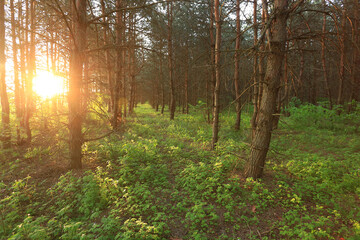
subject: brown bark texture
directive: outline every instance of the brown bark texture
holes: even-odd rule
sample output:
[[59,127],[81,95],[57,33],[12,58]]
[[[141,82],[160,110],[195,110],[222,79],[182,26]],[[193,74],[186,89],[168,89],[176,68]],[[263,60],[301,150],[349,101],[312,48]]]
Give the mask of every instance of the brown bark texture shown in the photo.
[[216,29],[215,44],[215,76],[214,99],[213,116],[212,137],[212,141],[211,148],[215,150],[216,144],[218,141],[219,123],[220,101],[220,59],[221,37],[221,24],[219,0],[214,0],[214,16]]
[[170,120],[174,120],[176,107],[175,96],[174,74],[173,49],[172,36],[172,32],[173,12],[173,4],[174,3],[170,2],[167,5],[168,25],[168,63],[169,71],[170,91]]
[[70,169],[78,169],[82,168],[82,153],[81,148],[83,143],[82,128],[83,117],[82,104],[83,73],[84,51],[86,44],[86,30],[87,26],[86,19],[86,0],[77,0],[71,2],[72,6],[73,28],[72,34],[73,34],[71,54],[69,88],[69,97],[68,101],[69,107],[69,131],[70,137],[69,141],[70,155]]
[[249,158],[245,168],[245,173],[246,177],[251,177],[255,179],[260,178],[263,174],[266,156],[269,148],[271,138],[273,118],[273,115],[275,111],[276,104],[282,71],[282,63],[284,58],[284,54],[286,38],[287,10],[288,4],[288,0],[274,0],[274,18],[271,24],[271,31],[272,35],[270,39],[270,52],[267,59],[267,65],[265,74],[263,95],[261,101],[257,123],[252,140]]
[[235,130],[239,130],[240,129],[241,117],[241,107],[240,86],[239,68],[240,62],[240,39],[241,35],[240,14],[240,0],[237,0],[236,5],[236,34],[235,51],[234,78],[235,93],[236,99],[236,113]]

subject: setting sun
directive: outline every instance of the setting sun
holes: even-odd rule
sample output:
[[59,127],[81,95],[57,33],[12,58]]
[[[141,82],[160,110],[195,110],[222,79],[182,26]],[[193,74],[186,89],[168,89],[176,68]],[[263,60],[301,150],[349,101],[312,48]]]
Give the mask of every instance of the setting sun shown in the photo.
[[50,98],[56,95],[60,94],[64,92],[64,80],[62,77],[54,75],[53,73],[47,71],[39,70],[41,71],[37,71],[36,77],[34,78],[33,83],[33,89],[36,94],[43,98]]

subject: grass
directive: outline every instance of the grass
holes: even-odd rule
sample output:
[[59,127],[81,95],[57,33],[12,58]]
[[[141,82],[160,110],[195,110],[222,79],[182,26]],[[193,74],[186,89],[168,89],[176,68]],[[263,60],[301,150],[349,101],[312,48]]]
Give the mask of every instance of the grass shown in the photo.
[[128,119],[123,132],[84,145],[84,171],[67,171],[59,149],[65,149],[62,144],[41,144],[0,154],[1,163],[0,188],[0,239],[343,239],[360,239],[360,233],[360,138],[358,134],[359,113],[338,115],[321,107],[311,106],[289,107],[290,117],[281,119],[279,129],[274,132],[264,177],[260,182],[244,178],[242,173],[249,151],[249,128],[250,114],[244,112],[241,131],[235,132],[232,128],[235,118],[234,112],[222,112],[221,121],[220,140],[216,151],[210,151],[211,126],[206,124],[203,109],[192,107],[189,115],[177,115],[174,121],[168,120],[168,116],[156,113],[148,104],[136,107],[136,114]]

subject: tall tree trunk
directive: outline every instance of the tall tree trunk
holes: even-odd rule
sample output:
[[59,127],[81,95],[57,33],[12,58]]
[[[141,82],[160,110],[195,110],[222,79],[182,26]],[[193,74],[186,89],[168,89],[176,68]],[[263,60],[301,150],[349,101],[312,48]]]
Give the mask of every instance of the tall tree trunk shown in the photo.
[[[126,80],[127,80],[125,73],[126,69],[123,68],[122,73],[122,95],[121,99],[122,111],[122,121],[124,121],[127,115],[127,94],[126,90],[127,90],[126,86],[127,86]],[[126,15],[124,11],[121,13],[123,14],[122,19],[122,35],[123,39],[122,40],[123,44],[125,44],[126,32]],[[127,49],[125,50],[122,50],[122,63],[125,67],[126,65],[126,50],[129,54],[129,49],[127,46]],[[130,70],[128,69],[127,69],[128,71]]]
[[[258,97],[256,101],[257,101],[257,110],[258,108],[259,110],[262,97],[265,74],[264,65],[264,53],[266,49],[267,45],[265,41],[262,41],[259,48],[260,52],[260,54],[258,58]],[[266,27],[266,23],[269,21],[268,10],[268,1],[266,0],[262,0],[262,28],[265,32]],[[269,43],[270,40],[270,34],[271,34],[269,29],[267,29],[266,32],[266,38]]]
[[16,28],[15,13],[14,0],[10,0],[11,18],[11,31],[12,39],[13,53],[14,81],[15,103],[16,121],[17,143],[19,144],[21,140],[20,129],[20,124],[22,115],[21,111],[20,92],[19,69],[18,62],[18,47],[16,41],[17,37],[16,32]]
[[83,74],[84,52],[86,44],[86,30],[87,26],[86,19],[86,0],[76,0],[71,2],[73,22],[73,34],[71,54],[70,67],[69,92],[68,104],[69,106],[69,127],[70,137],[69,141],[70,153],[70,168],[74,169],[78,169],[82,168],[82,155],[81,148],[83,143],[82,128],[83,117],[82,104],[82,94]]
[[304,75],[305,61],[304,50],[302,49],[302,45],[298,44],[299,49],[301,49],[300,52],[300,67],[298,81],[298,88],[297,92],[295,87],[294,86],[296,97],[298,97],[299,99],[303,98],[304,94],[303,93],[304,79]]
[[[129,17],[129,25],[130,44],[129,61],[130,67],[129,65],[130,71],[129,69],[130,85],[130,93],[129,110],[129,114],[133,113],[135,97],[134,99],[135,93],[135,71],[136,67],[135,48],[136,40],[135,23],[133,14],[131,13]],[[159,86],[157,86],[157,107],[158,109],[159,101]]]
[[164,112],[165,106],[165,94],[164,79],[163,68],[163,64],[162,59],[163,61],[163,56],[161,52],[160,52],[159,56],[160,60],[159,62],[160,66],[159,65],[160,71],[160,75],[159,79],[161,88],[161,114],[165,113]]
[[186,57],[185,64],[185,75],[184,90],[185,100],[184,98],[185,112],[187,114],[189,114],[189,79],[189,50],[188,41],[186,41],[186,47],[185,51],[186,53],[185,59]]
[[262,176],[265,164],[266,157],[270,143],[271,137],[273,116],[276,105],[276,100],[278,96],[278,92],[282,71],[282,64],[284,55],[286,36],[286,25],[288,13],[287,14],[288,0],[274,0],[274,19],[271,24],[270,51],[268,56],[266,72],[264,82],[265,80],[263,95],[259,111],[259,115],[251,145],[250,152],[250,156],[245,168],[245,176],[256,179]]
[[27,31],[25,30],[21,31],[21,28],[25,28],[25,18],[23,13],[22,4],[20,4],[19,7],[19,22],[20,26],[19,31],[19,38],[20,60],[20,71],[21,75],[20,90],[20,105],[22,116],[21,114],[20,125],[20,142],[23,142],[22,135],[23,132],[25,128],[25,121],[26,101],[25,88],[27,79],[26,66],[27,51],[26,50],[27,46],[26,43]]
[[0,93],[2,112],[1,111],[2,119],[2,135],[3,149],[7,149],[11,147],[11,141],[10,120],[10,111],[5,79],[6,70],[5,69],[6,58],[5,51],[5,0],[0,0]]
[[[106,71],[106,75],[108,86],[108,91],[110,95],[109,105],[109,109],[113,111],[114,103],[114,86],[112,73],[113,69],[113,66],[110,60],[110,53],[108,49],[105,49],[105,57]],[[104,15],[103,20],[104,25],[103,34],[103,39],[105,48],[108,44],[108,35],[109,29],[107,19]],[[101,0],[101,2],[102,14],[106,15],[106,9],[105,0]]]
[[345,10],[342,10],[341,30],[340,43],[340,56],[339,83],[338,93],[337,104],[339,105],[343,104],[343,92],[345,76],[345,34],[346,28],[345,30],[346,24],[346,14]]
[[[123,74],[123,68],[122,64],[123,56],[122,54],[123,50],[121,44],[122,46],[122,41],[123,35],[122,37],[123,20],[122,15],[123,17],[122,11],[119,11],[116,14],[117,14],[116,19],[116,46],[117,44],[116,51],[116,75],[114,91],[114,95],[113,116],[113,120],[112,124],[114,129],[118,128],[119,121],[119,117],[121,117],[120,99],[122,78]],[[116,3],[116,8],[119,10],[122,8],[122,0],[117,0]]]
[[241,106],[240,85],[239,71],[240,55],[240,39],[241,35],[240,14],[240,0],[237,0],[236,5],[236,31],[237,35],[236,36],[235,51],[234,82],[235,87],[236,105],[236,113],[235,130],[239,130],[240,129],[241,115]]
[[[253,114],[251,121],[252,131],[252,137],[253,137],[255,133],[258,116],[259,104],[258,106],[259,94],[259,88],[260,86],[258,82],[257,84],[258,66],[258,58],[256,54],[254,54],[253,65],[253,83],[254,81],[253,99],[252,97],[254,111]],[[257,0],[254,0],[253,7],[253,22],[254,40],[254,45],[257,45],[258,41],[258,36],[257,15]]]
[[[354,49],[352,57],[351,72],[351,80],[352,88],[350,98],[349,111],[352,111],[356,108],[356,104],[357,103],[353,102],[359,100],[357,95],[358,95],[360,89],[359,88],[359,82],[358,84],[357,80],[359,77],[359,71],[358,67],[359,57],[359,48],[354,47],[353,49]],[[359,22],[359,1],[353,1],[352,11],[352,43],[354,44],[358,44],[359,42],[359,34],[358,30]]]
[[208,114],[207,113],[208,121],[210,124],[210,119],[212,120],[210,115],[214,108],[214,92],[216,79],[215,66],[215,46],[214,27],[214,5],[212,0],[210,0],[210,23],[209,27],[210,47],[211,49],[210,54],[210,58],[211,64],[210,62],[211,70],[211,81],[208,87],[208,89],[210,84],[210,93],[211,91],[210,98],[211,98],[208,105],[207,104]]
[[216,28],[215,49],[215,79],[214,98],[213,119],[213,124],[212,141],[211,148],[215,150],[216,144],[218,141],[219,122],[220,102],[220,58],[221,36],[221,21],[219,5],[219,0],[214,0],[214,15]]
[[[35,67],[36,69],[35,62],[35,0],[31,0],[30,3],[30,43],[29,54],[27,55],[28,63],[28,74],[26,82],[25,90],[26,94],[26,108],[24,117],[25,117],[24,123],[25,125],[25,129],[27,137],[27,142],[30,143],[32,139],[32,134],[30,124],[30,119],[32,115],[34,107],[33,104],[33,79],[35,75]],[[29,12],[28,9],[29,9],[27,6],[27,12]]]
[[325,43],[326,25],[326,15],[325,10],[326,4],[325,0],[322,0],[323,8],[324,11],[323,16],[322,32],[321,39],[321,48],[322,46],[321,53],[321,58],[323,74],[325,85],[326,90],[329,101],[330,107],[331,110],[332,108],[332,98],[331,93],[328,76],[327,73],[326,59],[325,54],[326,47]]
[[169,105],[170,111],[170,120],[174,120],[175,112],[176,108],[175,93],[174,77],[173,60],[173,53],[172,32],[173,12],[173,3],[168,1],[167,5],[168,25],[168,62],[169,70],[170,90],[170,107]]

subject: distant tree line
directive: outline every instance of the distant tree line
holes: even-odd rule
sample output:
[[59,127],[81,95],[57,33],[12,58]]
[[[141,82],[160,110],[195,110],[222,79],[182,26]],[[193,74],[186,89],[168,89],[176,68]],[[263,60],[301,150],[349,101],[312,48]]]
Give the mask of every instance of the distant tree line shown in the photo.
[[[120,128],[139,102],[148,102],[161,114],[168,106],[170,119],[175,119],[178,113],[189,114],[189,105],[197,105],[200,101],[206,105],[207,122],[213,125],[213,136],[211,148],[216,148],[220,124],[219,113],[227,107],[234,107],[237,116],[233,130],[241,129],[241,111],[245,104],[253,105],[251,152],[245,174],[255,178],[261,177],[271,137],[271,132],[276,126],[283,108],[295,97],[300,101],[315,104],[322,100],[330,109],[337,107],[338,111],[353,111],[359,99],[360,84],[359,31],[359,2],[354,0],[276,0],[272,1],[260,0],[247,1],[243,0],[222,1],[218,0],[181,1],[169,0],[162,1],[144,0],[135,1],[121,0],[0,0],[0,91],[2,115],[2,140],[4,148],[10,148],[13,141],[19,144],[30,143],[32,139],[31,119],[36,108],[33,91],[33,79],[39,66],[67,79],[68,95],[64,98],[52,99],[55,111],[58,105],[67,106],[69,136],[70,164],[72,168],[81,168],[81,147],[89,138],[83,131],[84,122],[92,114],[96,114],[115,131]],[[88,107],[100,102],[101,110]],[[16,123],[10,123],[10,114],[15,114]],[[5,61],[12,63],[5,68]],[[16,140],[11,140],[14,131]]]

